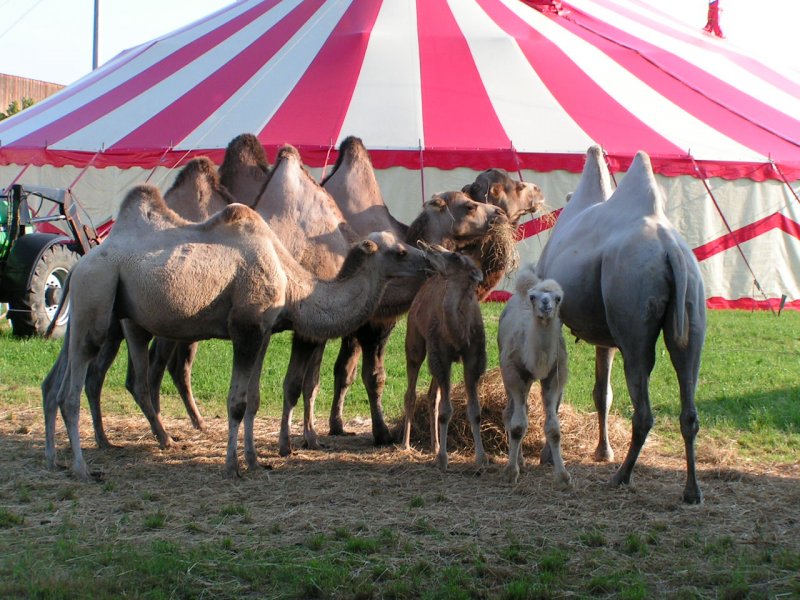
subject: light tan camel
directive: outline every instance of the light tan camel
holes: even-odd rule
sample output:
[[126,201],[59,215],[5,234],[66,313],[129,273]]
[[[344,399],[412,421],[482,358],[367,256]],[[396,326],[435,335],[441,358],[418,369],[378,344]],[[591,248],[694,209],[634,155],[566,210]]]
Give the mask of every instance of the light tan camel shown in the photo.
[[560,426],[558,411],[568,376],[567,355],[559,314],[563,293],[558,283],[551,279],[540,280],[536,273],[536,265],[528,264],[520,270],[515,282],[516,293],[508,301],[500,317],[498,331],[499,363],[508,402],[503,415],[509,447],[509,456],[506,475],[510,483],[516,483],[523,461],[521,445],[528,429],[529,395],[532,383],[537,380],[541,382],[543,406],[545,418],[544,427],[547,451],[542,450],[542,462],[553,461],[556,481],[569,484],[570,477],[564,465],[560,447]]
[[[408,243],[414,244],[420,239],[432,244],[441,244],[450,249],[459,249],[487,236],[489,229],[468,228],[469,220],[484,214],[481,202],[476,206],[470,203],[466,195],[454,192],[438,195],[424,205],[423,212],[412,225],[412,229],[392,217],[383,200],[368,153],[361,140],[351,135],[340,144],[337,161],[331,173],[322,183],[341,209],[347,222],[361,235],[370,228],[394,232],[397,236],[404,236]],[[419,286],[413,287],[399,282],[390,285],[384,295],[379,313],[352,336],[344,337],[335,365],[334,395],[329,423],[331,435],[343,435],[343,407],[347,391],[354,381],[359,358],[363,352],[362,378],[371,405],[373,438],[376,445],[386,445],[395,442],[383,418],[381,398],[385,382],[384,356],[388,339],[399,317],[408,311]],[[508,221],[504,213],[493,206],[488,215],[490,225],[498,226]]]
[[423,284],[413,301],[408,314],[405,347],[407,367],[407,389],[405,393],[405,416],[402,446],[406,450],[410,448],[410,437],[416,399],[416,385],[420,368],[426,357],[432,378],[429,394],[432,451],[437,455],[437,466],[444,471],[448,467],[447,435],[453,409],[450,397],[452,364],[460,361],[463,365],[465,387],[467,395],[467,417],[472,431],[477,465],[482,466],[487,463],[480,432],[481,410],[478,394],[478,383],[486,368],[485,331],[476,289],[482,278],[481,271],[469,257],[454,252],[445,252],[439,255],[444,267]]
[[706,327],[704,286],[695,257],[689,247],[665,216],[663,196],[656,183],[648,155],[639,152],[618,188],[611,194],[610,178],[600,147],[589,148],[584,170],[577,188],[561,214],[538,262],[539,276],[557,278],[565,294],[561,310],[561,318],[575,336],[596,346],[596,379],[593,395],[599,418],[600,437],[595,456],[596,460],[613,460],[613,451],[608,443],[607,416],[611,401],[610,373],[615,350],[619,349],[623,356],[626,381],[633,405],[632,438],[626,458],[612,478],[614,484],[628,484],[638,457],[653,422],[649,394],[649,377],[655,363],[655,344],[661,332],[679,381],[681,404],[680,422],[687,460],[687,478],[683,498],[686,503],[700,503],[702,496],[695,472],[695,440],[699,425],[695,404],[695,394]]
[[[181,170],[165,196],[166,203],[187,220],[200,221],[234,201],[230,194],[221,186],[214,164],[207,157],[198,157],[189,161]],[[124,338],[124,325],[115,319],[112,323],[103,346],[88,368],[85,389],[92,417],[96,443],[101,448],[113,448],[104,430],[101,407],[101,393],[106,374],[117,355],[121,342]],[[169,447],[173,440],[166,431],[160,418],[160,386],[163,369],[150,371],[151,379],[149,384],[151,395],[149,403],[134,393],[134,375],[130,360],[126,385],[150,423],[151,428],[161,447]],[[169,356],[174,344],[170,343],[167,351],[163,352],[164,344],[158,345],[154,342],[153,347],[162,347],[163,363],[169,362],[171,374],[193,424],[197,429],[203,429],[204,423],[196,404],[188,378],[173,365],[183,365],[186,360],[181,357]],[[42,389],[43,397],[57,392],[66,363],[67,358],[64,352],[43,382]],[[153,226],[174,227],[182,222],[168,219],[153,220]],[[65,341],[62,347],[65,351],[69,344]]]
[[[55,466],[54,430],[57,407],[61,407],[73,452],[73,472],[84,481],[90,477],[81,451],[78,425],[80,397],[88,366],[106,337],[113,318],[129,319],[128,345],[137,375],[137,394],[146,394],[146,341],[149,334],[187,341],[211,338],[232,339],[234,350],[234,362],[228,401],[229,436],[224,472],[229,475],[238,474],[238,428],[244,419],[245,458],[249,469],[258,466],[252,428],[259,403],[260,371],[273,326],[279,320],[288,320],[294,329],[309,340],[336,337],[355,328],[374,312],[389,278],[410,276],[431,266],[421,251],[399,243],[391,234],[376,234],[353,247],[335,281],[317,281],[294,260],[261,217],[244,205],[232,204],[202,224],[184,222],[166,206],[155,187],[143,185],[134,187],[123,200],[115,228],[103,244],[86,255],[71,272],[72,301],[67,371],[54,402],[44,403],[47,467]],[[154,218],[183,223],[163,230],[152,225]]]
[[[508,217],[514,234],[523,215],[535,213],[543,209],[545,202],[544,194],[539,186],[530,182],[515,181],[506,171],[499,169],[489,169],[479,174],[473,183],[464,186],[462,191],[475,201],[492,204],[502,209]],[[516,236],[510,236],[505,229],[497,229],[485,240],[471,245],[461,251],[471,257],[480,267],[483,274],[483,281],[479,286],[477,292],[480,299],[484,300],[498,284],[509,267],[516,264]]]

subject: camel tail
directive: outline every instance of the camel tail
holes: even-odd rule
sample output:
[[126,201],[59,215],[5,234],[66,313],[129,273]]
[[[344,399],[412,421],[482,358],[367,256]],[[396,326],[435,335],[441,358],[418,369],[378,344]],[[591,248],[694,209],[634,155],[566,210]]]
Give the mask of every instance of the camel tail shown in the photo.
[[521,268],[518,273],[515,284],[515,292],[519,295],[527,295],[529,289],[535,285],[541,280],[536,272],[536,265],[531,263]]
[[62,289],[62,294],[54,315],[43,336],[46,339],[50,339],[66,303],[66,300],[68,296],[72,271],[71,269],[68,273]]
[[686,307],[688,288],[688,267],[686,258],[671,234],[667,242],[667,256],[673,275],[673,297],[674,311],[673,315],[675,328],[675,341],[678,346],[683,349],[687,348],[689,337],[689,325],[686,312]]

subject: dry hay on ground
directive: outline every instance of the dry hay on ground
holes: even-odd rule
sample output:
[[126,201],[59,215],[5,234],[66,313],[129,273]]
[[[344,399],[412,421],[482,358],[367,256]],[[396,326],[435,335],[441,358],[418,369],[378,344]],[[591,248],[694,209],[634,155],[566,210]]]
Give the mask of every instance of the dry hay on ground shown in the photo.
[[[257,417],[255,435],[261,463],[271,468],[232,482],[223,478],[227,426],[226,419],[208,419],[208,432],[193,431],[187,418],[165,418],[165,427],[180,440],[174,449],[159,450],[143,416],[105,416],[108,437],[119,449],[97,450],[94,445],[88,411],[82,410],[82,441],[89,468],[103,473],[103,484],[79,484],[63,472],[45,471],[41,409],[0,409],[0,505],[10,513],[23,515],[26,538],[38,537],[46,547],[66,522],[84,532],[87,538],[114,543],[121,540],[144,545],[159,538],[189,547],[195,544],[228,544],[239,552],[296,546],[319,534],[335,536],[342,531],[378,538],[387,530],[396,536],[396,554],[380,555],[392,564],[413,564],[423,559],[435,566],[472,565],[479,555],[497,586],[537,567],[514,562],[508,549],[521,548],[540,554],[557,547],[567,555],[570,585],[630,566],[630,535],[648,540],[646,551],[634,556],[636,567],[654,591],[711,594],[720,569],[714,543],[723,551],[800,551],[797,508],[800,504],[800,465],[759,465],[738,460],[733,447],[718,449],[699,436],[698,475],[706,500],[702,506],[685,506],[680,500],[685,478],[685,458],[651,439],[645,446],[630,486],[615,488],[606,485],[617,465],[596,463],[590,458],[596,441],[596,417],[562,406],[563,448],[574,486],[566,489],[555,484],[550,467],[538,465],[541,430],[538,404],[532,400],[528,456],[534,458],[523,468],[518,485],[511,486],[502,479],[505,455],[500,414],[504,402],[491,373],[484,383],[485,442],[494,462],[479,472],[474,466],[469,432],[456,413],[449,473],[436,470],[424,437],[423,451],[373,447],[368,419],[350,421],[345,427],[357,435],[342,437],[320,436],[327,448],[321,451],[299,450],[287,458],[277,457],[278,418]],[[610,431],[619,460],[627,449],[629,423],[611,416]],[[788,589],[783,570],[771,565],[766,586]],[[69,460],[66,436],[59,418],[57,440],[60,460]],[[230,594],[227,582],[208,581],[209,593]],[[163,516],[163,526],[149,529],[145,524],[154,513]],[[295,422],[293,442],[300,445],[300,426]],[[420,430],[427,436],[426,420]]]
[[[488,371],[481,379],[478,392],[481,404],[481,432],[485,451],[496,454],[507,454],[508,448],[503,421],[503,411],[506,405],[506,396],[499,368]],[[565,460],[572,458],[579,460],[593,452],[598,438],[596,417],[578,412],[570,404],[562,404],[559,411],[562,436],[562,444]],[[466,418],[466,392],[462,383],[453,386],[451,396],[454,412],[448,431],[448,450],[461,450],[472,453],[474,447],[471,431]],[[536,381],[532,386],[529,398],[529,427],[522,444],[526,456],[537,456],[544,444],[544,419],[540,386]],[[412,427],[412,442],[422,449],[430,449],[430,410],[426,390],[418,390]],[[612,447],[620,450],[627,447],[630,433],[630,425],[620,419],[610,419],[609,424],[609,436]]]

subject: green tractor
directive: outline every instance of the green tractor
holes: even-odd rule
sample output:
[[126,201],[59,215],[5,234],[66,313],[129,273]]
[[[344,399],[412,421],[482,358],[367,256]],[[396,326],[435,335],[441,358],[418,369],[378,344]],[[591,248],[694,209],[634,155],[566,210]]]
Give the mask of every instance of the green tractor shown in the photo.
[[[10,321],[15,336],[43,335],[54,318],[69,271],[80,257],[101,241],[93,226],[82,224],[78,217],[78,205],[70,192],[64,189],[14,184],[0,196],[0,302],[8,304],[7,317]],[[63,336],[69,316],[68,303],[62,310],[53,332],[53,336]]]

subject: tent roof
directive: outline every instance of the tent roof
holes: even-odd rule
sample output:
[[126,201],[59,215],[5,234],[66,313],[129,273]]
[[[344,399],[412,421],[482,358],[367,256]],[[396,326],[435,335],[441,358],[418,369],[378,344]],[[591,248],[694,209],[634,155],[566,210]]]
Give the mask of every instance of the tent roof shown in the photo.
[[698,164],[706,176],[800,179],[800,73],[777,70],[731,48],[727,42],[703,35],[638,0],[575,0],[561,2],[562,11],[541,10],[541,1],[503,0],[243,0],[168,35],[126,51],[56,95],[0,123],[0,164],[170,167],[201,153],[218,160],[229,140],[241,132],[255,132],[269,150],[288,142],[298,147],[308,165],[319,166],[334,159],[331,150],[348,134],[362,137],[376,166],[503,168],[580,171],[587,146],[598,143],[606,150],[612,169],[625,169],[637,150],[647,150],[658,173],[693,175]]

